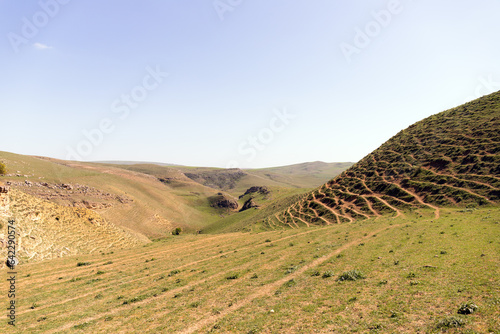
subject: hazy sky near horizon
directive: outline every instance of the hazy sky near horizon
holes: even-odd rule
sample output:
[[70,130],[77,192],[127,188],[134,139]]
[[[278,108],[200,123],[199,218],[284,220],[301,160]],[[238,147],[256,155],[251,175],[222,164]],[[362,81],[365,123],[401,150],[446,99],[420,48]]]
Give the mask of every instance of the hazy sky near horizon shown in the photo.
[[106,160],[151,161],[198,166],[231,167],[265,167],[319,160],[329,162],[358,161],[402,129],[423,118],[500,89],[500,2],[496,0],[456,1],[406,0],[392,1],[204,0],[179,1],[169,0],[58,0],[24,1],[0,0],[0,151],[89,161]]

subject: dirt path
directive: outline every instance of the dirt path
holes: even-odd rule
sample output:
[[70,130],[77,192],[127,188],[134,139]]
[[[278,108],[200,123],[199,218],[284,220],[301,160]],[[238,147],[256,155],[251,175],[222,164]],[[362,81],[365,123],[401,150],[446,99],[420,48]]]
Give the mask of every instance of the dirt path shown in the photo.
[[342,215],[338,213],[334,210],[325,204],[320,201],[314,198],[313,201],[315,203],[321,206],[326,209],[333,214],[336,218],[337,223],[339,224],[341,223],[340,218],[340,217],[344,217]]
[[314,261],[308,265],[304,266],[292,274],[265,286],[260,289],[255,293],[239,301],[219,314],[210,316],[203,319],[194,324],[190,327],[179,333],[184,334],[190,334],[199,331],[205,327],[213,324],[228,315],[251,303],[255,299],[271,295],[273,291],[277,289],[291,279],[295,278],[310,269],[318,266],[329,260],[334,256],[351,247],[357,245],[364,240],[371,239],[375,236],[389,229],[401,226],[399,223],[398,225],[394,225],[375,231],[364,237],[352,241],[344,245],[327,255]]
[[412,192],[407,189],[404,189],[399,183],[387,181],[382,175],[382,179],[386,182],[390,184],[392,184],[396,186],[401,190],[407,193],[412,196],[421,204],[430,208],[434,210],[435,218],[435,219],[439,219],[440,217],[440,210],[438,207],[426,202],[417,194]]
[[[37,312],[41,310],[56,306],[62,305],[72,301],[87,297],[87,296],[94,295],[101,293],[116,287],[148,279],[152,279],[163,274],[161,272],[154,275],[147,276],[143,276],[138,278],[129,280],[125,282],[121,282],[113,286],[100,289],[93,289],[92,293],[90,293],[73,297],[54,303],[43,306],[45,307],[40,307],[33,310],[31,309],[25,310],[21,312],[18,312],[19,315],[32,312]],[[175,268],[171,268],[171,270],[177,269],[177,270],[194,265],[218,258],[221,256],[233,254],[235,250],[233,250],[223,253],[218,253],[217,255],[195,261],[179,266]],[[278,242],[283,241],[303,235],[312,233],[326,229],[327,227],[317,228],[285,237],[274,240],[273,242]],[[246,246],[238,249],[238,251],[241,251],[260,246],[267,245],[265,241],[256,245]],[[68,329],[78,323],[71,323],[68,327],[64,326],[64,328],[59,330]],[[81,321],[89,321],[96,320],[93,318],[88,318]],[[98,318],[102,317],[100,315]]]

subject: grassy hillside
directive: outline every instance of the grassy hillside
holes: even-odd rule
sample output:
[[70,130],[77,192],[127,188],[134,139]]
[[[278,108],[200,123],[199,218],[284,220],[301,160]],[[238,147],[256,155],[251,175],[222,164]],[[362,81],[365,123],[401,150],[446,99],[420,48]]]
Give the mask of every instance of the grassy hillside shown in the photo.
[[[300,199],[307,189],[297,188],[270,188],[271,194],[266,196],[260,195],[243,196],[239,201],[241,207],[247,199],[251,197],[260,206],[257,208],[253,208],[243,212],[239,212],[228,216],[225,216],[202,229],[202,233],[221,233],[241,231],[249,231],[253,228],[249,227],[268,220],[266,219],[278,211],[285,209]],[[261,230],[265,230],[269,227],[260,223]]]
[[284,188],[303,188],[305,189],[317,187],[348,168],[353,165],[350,163],[333,163],[313,162],[281,167],[261,169],[230,169],[191,167],[180,166],[170,167],[149,164],[123,165],[118,166],[125,169],[143,173],[167,180],[175,180],[179,178],[187,178],[205,186],[224,191],[234,196],[238,196],[242,194],[249,188],[255,186],[262,186]]
[[389,214],[400,216],[404,211],[431,208],[439,216],[439,207],[475,205],[498,205],[500,195],[500,91],[453,109],[432,116],[417,123],[402,131],[336,178],[311,193],[278,215],[271,217],[269,224],[284,224],[292,226],[314,224],[326,224],[346,222]]
[[[34,157],[0,152],[0,160],[8,166],[8,174],[0,177],[1,181],[10,183],[12,188],[42,200],[39,205],[50,202],[60,206],[90,210],[109,223],[148,238],[157,238],[166,236],[177,226],[190,233],[201,230],[212,233],[223,231],[239,230],[255,220],[262,220],[268,214],[293,203],[289,198],[297,199],[296,195],[304,193],[307,189],[298,188],[299,184],[312,185],[327,172],[338,172],[340,168],[345,168],[345,164],[332,164],[316,163],[263,170],[255,170],[251,172],[236,170],[163,166],[152,164],[122,165],[72,162],[40,157]],[[254,198],[261,210],[249,210],[243,213],[212,207],[210,200],[222,189],[229,189],[228,193],[237,198],[252,186],[269,186],[272,192],[267,198]],[[290,183],[287,179],[291,179],[297,175],[297,184]],[[239,201],[240,209],[244,203],[244,199]]]
[[312,188],[317,187],[323,184],[328,180],[338,175],[353,165],[354,164],[349,162],[337,163],[311,162],[287,166],[270,168],[245,170],[245,172],[264,178],[268,178],[279,183],[293,187],[308,188]]
[[0,177],[3,182],[11,182],[13,188],[42,199],[48,200],[59,205],[92,209],[112,224],[129,229],[152,238],[164,236],[177,226],[194,231],[217,219],[217,211],[210,207],[207,198],[216,194],[216,190],[203,186],[184,177],[171,183],[160,182],[157,178],[144,174],[104,165],[61,161],[53,159],[32,157],[0,152],[0,161],[4,161],[9,169],[8,175]]
[[[16,328],[9,328],[12,333],[42,332],[47,333],[116,333],[120,332],[209,333],[369,333],[500,333],[498,318],[500,311],[500,258],[499,228],[500,212],[498,208],[477,209],[443,209],[439,220],[409,214],[405,217],[371,219],[357,223],[297,229],[286,229],[276,226],[276,230],[260,233],[238,233],[215,235],[188,235],[168,238],[142,247],[118,251],[112,254],[76,256],[17,266],[18,322]],[[470,315],[458,315],[460,306],[469,302],[479,307]],[[2,280],[0,290],[7,291],[6,281]]]

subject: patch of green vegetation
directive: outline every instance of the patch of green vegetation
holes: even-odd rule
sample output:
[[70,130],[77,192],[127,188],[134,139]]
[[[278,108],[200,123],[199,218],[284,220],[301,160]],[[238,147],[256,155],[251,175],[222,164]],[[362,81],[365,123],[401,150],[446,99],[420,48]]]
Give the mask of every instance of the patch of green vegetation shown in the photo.
[[226,276],[227,281],[228,280],[234,280],[239,278],[240,276],[240,274],[238,273],[232,273]]
[[144,300],[150,297],[150,295],[144,294],[146,295],[142,295],[134,297],[130,299],[124,301],[123,303],[124,305],[136,303]]
[[463,304],[462,304],[458,310],[458,314],[466,315],[474,313],[478,308],[478,306],[472,302],[468,302]]
[[330,278],[334,276],[334,272],[332,271],[325,271],[322,276],[322,278]]
[[366,277],[361,271],[357,270],[352,270],[343,273],[336,279],[339,281],[354,281],[362,279],[365,279]]
[[168,275],[168,277],[171,277],[176,275],[180,273],[180,270],[175,269],[177,270],[172,270]]
[[441,329],[445,329],[462,327],[466,324],[465,320],[461,318],[453,316],[451,316],[445,318],[441,320],[436,324],[436,328]]
[[93,263],[89,262],[78,262],[77,265],[77,267],[85,266],[89,266]]
[[94,323],[92,322],[86,322],[73,326],[74,329],[84,329],[92,325]]

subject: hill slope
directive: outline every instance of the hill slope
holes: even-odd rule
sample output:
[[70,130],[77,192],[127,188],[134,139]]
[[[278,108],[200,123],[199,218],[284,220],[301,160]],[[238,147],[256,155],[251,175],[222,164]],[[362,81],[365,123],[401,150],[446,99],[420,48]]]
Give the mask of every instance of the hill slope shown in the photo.
[[[372,219],[358,223],[299,229],[284,229],[259,233],[238,233],[214,235],[183,235],[152,243],[142,247],[117,251],[113,254],[76,256],[17,266],[17,327],[8,329],[13,333],[320,333],[439,333],[447,329],[447,333],[499,333],[498,316],[500,309],[500,267],[498,235],[499,208],[484,208],[479,210],[444,209],[438,222],[412,215],[407,217]],[[476,313],[469,315],[457,315],[460,305],[469,301],[479,306]],[[343,273],[352,271],[361,272],[364,279],[342,281]],[[8,282],[4,279],[0,285],[0,290],[8,291]],[[0,330],[7,327],[6,321],[1,321]],[[88,266],[77,266],[82,261]]]
[[216,194],[216,190],[206,187],[186,178],[171,184],[163,183],[156,178],[148,175],[114,167],[95,164],[70,162],[47,158],[26,156],[4,152],[0,152],[0,161],[5,162],[9,169],[8,174],[0,177],[3,182],[10,183],[12,189],[16,189],[30,195],[62,206],[92,210],[114,225],[132,230],[150,238],[160,237],[171,232],[173,228],[178,226],[195,231],[217,218],[217,211],[210,208],[207,198]]
[[435,210],[435,216],[439,215],[439,207],[472,204],[476,205],[497,204],[500,198],[500,91],[453,109],[438,114],[425,119],[400,132],[376,150],[339,176],[303,198],[283,212],[268,219],[268,224],[283,224],[293,226],[315,224],[326,224],[346,222],[389,214],[400,215],[403,210],[426,209]]

